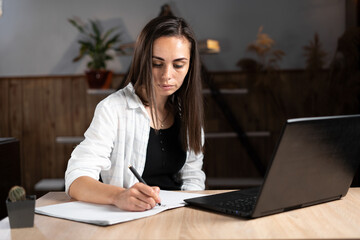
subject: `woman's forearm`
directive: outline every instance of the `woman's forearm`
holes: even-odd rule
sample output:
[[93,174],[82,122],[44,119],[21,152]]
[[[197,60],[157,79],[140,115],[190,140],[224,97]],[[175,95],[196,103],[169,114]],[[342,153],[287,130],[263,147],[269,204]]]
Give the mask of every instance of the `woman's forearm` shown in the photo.
[[122,191],[124,191],[124,188],[117,187],[112,185],[102,183],[90,177],[86,176],[82,176],[73,181],[69,189],[69,195],[73,198],[80,201],[84,201],[93,203],[104,204],[114,204],[116,200],[116,196]]

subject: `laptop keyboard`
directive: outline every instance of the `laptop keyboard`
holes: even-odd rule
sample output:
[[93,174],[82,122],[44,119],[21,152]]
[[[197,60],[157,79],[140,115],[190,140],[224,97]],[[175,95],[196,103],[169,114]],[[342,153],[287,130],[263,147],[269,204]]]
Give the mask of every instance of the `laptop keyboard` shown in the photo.
[[224,201],[217,204],[217,206],[224,209],[228,209],[230,212],[237,213],[236,211],[243,212],[241,213],[246,213],[250,212],[254,209],[257,197],[257,196],[245,196],[242,198]]

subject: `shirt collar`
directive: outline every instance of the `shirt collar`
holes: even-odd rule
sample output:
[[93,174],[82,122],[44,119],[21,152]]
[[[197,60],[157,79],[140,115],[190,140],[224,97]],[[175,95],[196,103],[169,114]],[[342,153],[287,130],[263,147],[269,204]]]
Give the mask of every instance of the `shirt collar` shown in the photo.
[[129,108],[133,108],[132,109],[141,107],[142,103],[140,99],[135,92],[135,90],[131,82],[124,88],[124,92],[126,97],[127,103]]

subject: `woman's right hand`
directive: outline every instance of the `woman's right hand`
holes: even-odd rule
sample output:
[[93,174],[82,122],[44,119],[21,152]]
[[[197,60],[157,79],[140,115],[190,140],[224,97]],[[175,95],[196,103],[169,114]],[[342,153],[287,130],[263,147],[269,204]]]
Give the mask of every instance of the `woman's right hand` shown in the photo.
[[143,211],[151,209],[156,206],[157,203],[160,203],[160,199],[159,195],[160,191],[159,187],[151,187],[142,183],[135,183],[131,188],[120,191],[115,195],[113,203],[116,206],[121,209],[129,211]]
[[151,187],[147,185],[142,183],[138,183],[134,184],[131,188],[127,189],[108,184],[102,183],[90,177],[86,176],[81,176],[73,181],[69,189],[69,195],[73,198],[77,200],[87,202],[101,204],[112,204],[116,206],[121,209],[129,211],[144,211],[152,208],[157,204],[155,203],[160,203],[160,199],[159,195],[160,191],[159,187]]

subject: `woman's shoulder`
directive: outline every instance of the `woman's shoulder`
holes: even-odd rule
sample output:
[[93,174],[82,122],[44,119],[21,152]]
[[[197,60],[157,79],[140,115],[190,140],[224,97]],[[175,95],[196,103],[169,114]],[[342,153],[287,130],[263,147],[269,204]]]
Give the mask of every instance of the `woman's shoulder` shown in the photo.
[[100,106],[116,107],[120,106],[124,106],[128,105],[128,102],[133,100],[135,94],[133,86],[130,84],[125,87],[116,91],[108,96],[99,103]]

